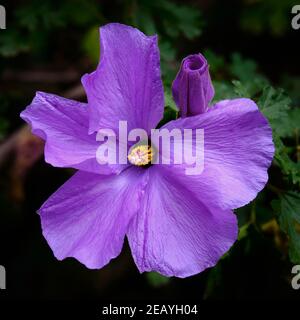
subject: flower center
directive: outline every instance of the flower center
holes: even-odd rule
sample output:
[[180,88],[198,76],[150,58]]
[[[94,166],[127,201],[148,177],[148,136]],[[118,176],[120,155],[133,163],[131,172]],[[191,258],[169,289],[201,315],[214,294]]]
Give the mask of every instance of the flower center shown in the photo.
[[128,159],[131,164],[138,166],[146,166],[150,164],[153,158],[153,151],[152,147],[147,144],[139,144],[132,147],[131,147],[128,153]]

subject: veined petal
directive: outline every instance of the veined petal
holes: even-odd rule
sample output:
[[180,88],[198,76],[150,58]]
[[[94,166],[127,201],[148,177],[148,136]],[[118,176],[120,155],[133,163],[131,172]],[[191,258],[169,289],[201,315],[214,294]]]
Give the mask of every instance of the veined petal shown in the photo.
[[224,209],[232,209],[240,207],[246,204],[255,198],[258,192],[262,190],[268,179],[268,168],[271,164],[274,153],[274,145],[272,139],[272,131],[267,121],[254,102],[248,99],[240,98],[242,99],[225,100],[218,103],[207,112],[201,115],[173,121],[164,126],[170,130],[174,128],[181,129],[204,129],[204,171],[199,175],[186,175],[186,165],[165,166],[165,170],[171,170],[186,188],[202,199],[206,199],[207,203],[215,204]]
[[141,202],[141,207],[138,214],[134,216],[127,235],[133,256],[140,272],[149,271],[155,271],[167,276],[186,277],[199,273],[205,269],[214,266],[220,258],[231,246],[237,238],[237,218],[230,210],[223,210],[211,205],[207,205],[177,181],[174,173],[166,171],[160,165],[149,168],[149,181],[145,190],[145,195]]
[[101,58],[97,70],[90,74],[83,75],[82,81],[88,98],[88,106],[90,115],[89,120],[89,133],[108,128],[118,131],[118,122],[121,120],[128,122],[128,129],[139,128],[145,129],[148,132],[157,125],[163,115],[164,104],[163,87],[160,75],[159,51],[156,36],[146,36],[141,32],[134,28],[116,23],[112,23],[100,28]]
[[31,125],[33,133],[46,141],[45,148],[45,161],[56,167],[70,167],[96,173],[105,174],[114,172],[118,173],[125,167],[120,165],[100,165],[96,159],[96,152],[101,143],[96,141],[96,134],[88,135],[88,113],[87,104],[63,98],[56,95],[40,92],[37,93],[31,104],[21,113],[21,118]]
[[107,264],[112,259],[119,255],[122,248],[125,234],[127,231],[129,222],[138,210],[141,198],[146,181],[140,169],[133,167],[124,170],[120,175],[97,175],[90,173],[79,171],[45,202],[39,211],[43,233],[57,259],[61,260],[67,257],[74,257],[89,268],[93,269],[100,268]]

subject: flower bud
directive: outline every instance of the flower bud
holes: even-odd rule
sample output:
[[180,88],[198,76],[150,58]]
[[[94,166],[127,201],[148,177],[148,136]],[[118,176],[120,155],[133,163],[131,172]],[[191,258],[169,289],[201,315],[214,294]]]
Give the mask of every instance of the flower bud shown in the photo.
[[183,60],[179,71],[174,81],[173,80],[172,91],[173,97],[175,102],[179,108],[181,117],[193,116],[199,114],[206,112],[208,108],[208,106],[214,95],[214,91],[209,72],[209,67],[207,62],[203,55],[198,54],[188,56]]

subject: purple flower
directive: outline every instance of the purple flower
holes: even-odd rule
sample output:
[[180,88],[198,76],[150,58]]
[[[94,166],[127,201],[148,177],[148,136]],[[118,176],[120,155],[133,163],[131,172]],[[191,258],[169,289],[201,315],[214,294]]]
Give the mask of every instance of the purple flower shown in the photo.
[[[32,132],[45,140],[45,160],[56,167],[72,167],[80,170],[45,202],[39,211],[44,235],[57,258],[75,257],[89,268],[101,268],[121,252],[125,236],[127,236],[135,262],[140,272],[153,270],[167,276],[186,277],[200,272],[216,264],[219,259],[232,245],[238,236],[237,220],[232,210],[250,202],[264,186],[268,180],[267,170],[271,163],[274,151],[271,128],[253,101],[246,99],[223,100],[207,110],[213,91],[206,61],[202,55],[189,56],[185,59],[173,86],[174,97],[181,110],[182,118],[170,122],[163,127],[169,129],[204,129],[205,138],[204,143],[205,155],[204,170],[201,175],[189,176],[185,174],[185,166],[176,164],[165,165],[137,166],[131,164],[101,165],[96,161],[96,151],[99,145],[96,139],[96,132],[103,128],[118,130],[119,120],[127,121],[128,129],[143,128],[148,132],[157,125],[163,116],[164,104],[163,86],[160,76],[159,53],[156,36],[147,37],[137,29],[119,24],[109,24],[101,28],[101,59],[96,71],[83,76],[82,80],[88,99],[87,104],[65,99],[54,95],[38,92],[32,103],[20,116],[32,126]],[[147,154],[149,150],[138,150]]]

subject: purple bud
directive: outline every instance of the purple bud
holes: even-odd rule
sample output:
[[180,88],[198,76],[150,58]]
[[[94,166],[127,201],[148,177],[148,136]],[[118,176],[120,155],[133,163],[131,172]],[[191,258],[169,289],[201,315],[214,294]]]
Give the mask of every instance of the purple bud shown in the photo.
[[186,57],[182,62],[181,67],[173,83],[172,88],[173,97],[177,105],[180,109],[181,117],[191,116],[207,112],[208,106],[214,95],[214,91],[209,72],[209,67],[207,62],[203,55],[199,54],[194,54]]

